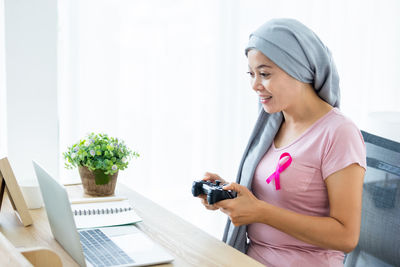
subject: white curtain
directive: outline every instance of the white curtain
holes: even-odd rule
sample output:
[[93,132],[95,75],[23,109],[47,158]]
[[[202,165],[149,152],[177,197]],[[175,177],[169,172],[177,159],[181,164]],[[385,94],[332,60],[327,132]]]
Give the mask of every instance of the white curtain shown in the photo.
[[5,38],[4,15],[4,0],[0,0],[0,159],[7,154],[7,143],[6,112],[7,111],[6,106],[6,88],[5,57],[5,43],[4,36]]
[[[243,51],[250,33],[268,19],[276,17],[290,17],[298,19],[315,31],[332,51],[341,78],[342,110],[362,128],[369,112],[382,110],[399,111],[398,103],[400,79],[397,73],[400,60],[399,14],[400,6],[397,1],[358,0],[354,1],[321,1],[209,0],[205,1],[185,0],[115,1],[81,0],[59,1],[60,35],[59,42],[59,86],[60,152],[89,132],[103,132],[124,139],[130,147],[141,154],[140,158],[131,162],[128,169],[120,173],[118,180],[220,239],[226,216],[218,212],[205,211],[190,192],[192,181],[200,179],[205,171],[212,171],[231,181],[235,180],[238,164],[257,115],[257,98],[250,88],[246,75],[247,62]],[[61,179],[77,178],[77,172],[63,170],[63,160],[60,156]]]

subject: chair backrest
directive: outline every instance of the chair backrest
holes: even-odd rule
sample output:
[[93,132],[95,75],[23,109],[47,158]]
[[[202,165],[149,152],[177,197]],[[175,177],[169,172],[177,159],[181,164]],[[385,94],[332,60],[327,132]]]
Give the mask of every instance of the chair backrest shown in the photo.
[[364,180],[364,185],[362,207],[362,217],[360,237],[359,242],[355,250],[346,256],[345,266],[400,266],[400,143],[390,140],[362,131],[361,131],[366,145],[367,161],[367,168]]

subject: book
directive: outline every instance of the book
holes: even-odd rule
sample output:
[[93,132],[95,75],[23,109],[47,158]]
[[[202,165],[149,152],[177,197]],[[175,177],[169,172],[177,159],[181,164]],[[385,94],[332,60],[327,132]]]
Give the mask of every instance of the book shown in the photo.
[[113,226],[132,224],[142,221],[142,220],[136,213],[133,208],[130,204],[128,200],[123,200],[112,201],[102,202],[95,202],[83,203],[71,204],[71,207],[77,229],[100,227]]

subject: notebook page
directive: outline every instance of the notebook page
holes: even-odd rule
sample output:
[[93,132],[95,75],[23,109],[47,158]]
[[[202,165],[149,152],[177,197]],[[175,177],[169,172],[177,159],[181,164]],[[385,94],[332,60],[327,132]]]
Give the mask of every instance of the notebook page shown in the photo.
[[130,204],[128,200],[123,200],[119,201],[102,202],[94,203],[88,203],[72,204],[71,207],[74,217],[77,229],[98,227],[111,226],[130,224],[138,222],[142,220],[135,212]]

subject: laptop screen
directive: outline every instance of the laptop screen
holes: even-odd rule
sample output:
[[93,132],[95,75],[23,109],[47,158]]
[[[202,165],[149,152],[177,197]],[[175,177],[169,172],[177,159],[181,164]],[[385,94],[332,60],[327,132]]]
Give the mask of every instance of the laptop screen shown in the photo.
[[72,257],[80,266],[86,266],[85,260],[78,233],[76,227],[67,193],[64,187],[42,168],[42,167],[34,161],[33,162],[34,169],[38,180],[46,210],[51,230],[55,238]]

